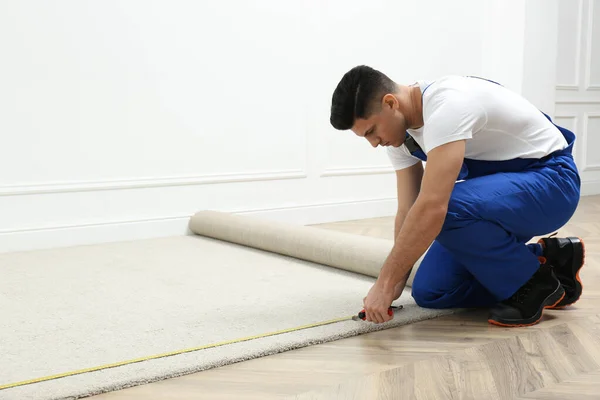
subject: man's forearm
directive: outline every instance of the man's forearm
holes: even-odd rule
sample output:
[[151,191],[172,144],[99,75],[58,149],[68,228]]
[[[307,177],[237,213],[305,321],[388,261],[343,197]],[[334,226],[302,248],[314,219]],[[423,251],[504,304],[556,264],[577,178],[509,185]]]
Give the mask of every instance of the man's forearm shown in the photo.
[[407,278],[410,271],[414,264],[429,247],[442,228],[446,213],[446,209],[444,207],[427,204],[417,201],[407,214],[398,213],[396,219],[396,227],[397,231],[393,248],[385,262],[379,275],[379,278],[384,285],[394,287]]
[[[399,236],[402,227],[408,213],[410,209],[402,210],[398,209],[395,220],[394,239],[394,243],[395,243]],[[401,281],[402,284],[405,285],[412,270],[412,265],[411,267],[405,274],[405,275]]]
[[394,237],[394,242],[396,241],[401,230],[401,228],[406,218],[406,216],[409,210],[398,210],[395,218]]

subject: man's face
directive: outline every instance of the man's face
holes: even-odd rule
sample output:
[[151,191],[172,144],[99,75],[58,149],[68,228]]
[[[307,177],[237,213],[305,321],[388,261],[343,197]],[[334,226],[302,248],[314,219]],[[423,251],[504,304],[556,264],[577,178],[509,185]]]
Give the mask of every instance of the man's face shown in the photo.
[[406,121],[402,113],[392,104],[384,103],[382,109],[373,113],[368,119],[357,119],[351,130],[359,137],[364,137],[373,147],[382,146],[388,146],[399,147],[404,143],[407,126]]

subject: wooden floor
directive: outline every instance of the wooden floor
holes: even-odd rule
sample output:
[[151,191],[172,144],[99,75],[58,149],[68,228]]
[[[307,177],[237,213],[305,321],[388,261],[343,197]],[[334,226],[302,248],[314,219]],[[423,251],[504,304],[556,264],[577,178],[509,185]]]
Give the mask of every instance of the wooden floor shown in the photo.
[[337,385],[330,389],[291,397],[296,400],[358,399],[466,399],[520,399],[551,398],[555,399],[576,398],[599,398],[600,374],[600,315],[542,328],[467,349],[425,359]]
[[[541,323],[529,328],[502,328],[488,324],[486,311],[466,312],[252,360],[190,375],[95,396],[94,400],[239,399],[415,399],[600,399],[600,196],[584,197],[574,218],[559,232],[559,236],[580,236],[585,240],[587,261],[580,274],[585,289],[579,302],[564,310],[547,311]],[[320,225],[325,229],[334,229],[358,234],[389,238],[393,237],[393,217]]]

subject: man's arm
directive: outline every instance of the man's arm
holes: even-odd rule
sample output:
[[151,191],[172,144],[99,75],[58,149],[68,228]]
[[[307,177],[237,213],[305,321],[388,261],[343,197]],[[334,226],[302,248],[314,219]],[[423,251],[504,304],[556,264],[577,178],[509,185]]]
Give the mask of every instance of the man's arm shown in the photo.
[[421,183],[423,176],[423,165],[421,161],[409,167],[396,171],[397,198],[398,200],[394,231],[394,238],[397,238],[406,216],[416,200],[420,190]]
[[465,140],[459,140],[442,145],[429,152],[427,166],[424,173],[420,191],[414,204],[408,212],[395,239],[395,243],[379,274],[377,281],[366,299],[365,308],[367,320],[382,323],[392,318],[387,315],[387,308],[393,300],[394,291],[403,280],[414,264],[428,248],[441,230],[446,216],[449,200],[464,159],[465,147]]
[[[419,162],[409,167],[396,171],[396,180],[398,205],[395,219],[394,234],[394,242],[398,237],[402,226],[409,211],[414,204],[419,194],[424,171],[422,162]],[[396,286],[394,290],[394,300],[399,298],[405,286],[412,269],[412,266],[406,273],[404,277]]]

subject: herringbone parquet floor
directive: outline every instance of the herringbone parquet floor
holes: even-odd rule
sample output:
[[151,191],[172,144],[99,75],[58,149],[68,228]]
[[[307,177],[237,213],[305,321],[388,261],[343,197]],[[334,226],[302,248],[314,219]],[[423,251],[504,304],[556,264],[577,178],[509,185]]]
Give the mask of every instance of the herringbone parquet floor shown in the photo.
[[[372,399],[600,399],[600,196],[584,197],[574,218],[559,232],[559,236],[581,236],[585,241],[587,262],[580,274],[584,285],[584,295],[575,305],[564,310],[547,311],[542,322],[534,327],[522,328],[502,328],[488,324],[485,311],[467,312],[252,360],[182,377],[96,396],[97,400],[217,399]],[[364,235],[393,238],[393,217],[367,220],[342,222],[322,225],[323,229],[334,229]]]

